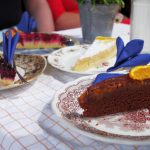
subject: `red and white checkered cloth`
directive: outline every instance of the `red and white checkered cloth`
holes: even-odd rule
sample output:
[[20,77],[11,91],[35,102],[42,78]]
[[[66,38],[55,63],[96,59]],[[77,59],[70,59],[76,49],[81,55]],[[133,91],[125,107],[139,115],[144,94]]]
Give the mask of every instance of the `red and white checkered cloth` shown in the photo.
[[51,109],[50,104],[51,100],[52,100],[56,90],[57,90],[63,86],[63,84],[52,77],[52,76],[42,75],[37,79],[38,80],[30,85],[28,85],[8,90],[0,91],[0,150],[50,150],[110,150],[149,150],[150,148],[149,146],[142,147],[120,145],[110,144],[94,140],[74,132],[66,127],[59,118],[55,115]]

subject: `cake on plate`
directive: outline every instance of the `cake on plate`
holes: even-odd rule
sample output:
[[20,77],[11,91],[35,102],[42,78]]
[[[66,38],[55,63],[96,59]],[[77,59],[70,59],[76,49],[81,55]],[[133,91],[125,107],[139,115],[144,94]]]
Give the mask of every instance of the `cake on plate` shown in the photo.
[[17,33],[13,35],[12,36],[12,32],[9,30],[5,33],[3,33],[3,55],[0,56],[0,84],[3,85],[9,85],[14,83],[15,77],[17,72],[16,69],[14,61],[14,55],[16,47],[17,41],[18,43],[19,35],[18,33]]
[[11,30],[14,35],[17,32],[19,32],[20,35],[19,40],[16,47],[18,49],[45,49],[52,48],[56,49],[61,48],[67,45],[71,44],[69,40],[64,36],[59,34],[53,33],[49,34],[45,33],[40,33],[36,32],[26,33],[19,30],[17,30],[14,28],[11,29]]
[[13,84],[15,79],[16,73],[16,69],[10,64],[2,57],[0,55],[0,83],[4,85],[8,85]]
[[97,68],[103,62],[115,56],[116,56],[116,39],[114,38],[108,37],[104,37],[98,36],[84,54],[79,58],[75,64],[72,69],[75,71],[77,71],[81,72],[86,71],[92,68]]
[[80,106],[83,110],[83,116],[88,117],[96,117],[115,114],[125,112],[135,111],[139,109],[141,109],[150,108],[150,91],[149,93],[150,85],[150,66],[146,65],[144,66],[137,66],[131,69],[131,70],[128,74],[110,78],[89,87],[78,99],[78,101]]

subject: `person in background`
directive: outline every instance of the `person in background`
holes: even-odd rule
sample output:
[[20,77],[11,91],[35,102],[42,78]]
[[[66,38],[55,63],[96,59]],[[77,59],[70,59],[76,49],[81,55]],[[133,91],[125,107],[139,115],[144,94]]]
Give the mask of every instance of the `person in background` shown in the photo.
[[72,28],[80,27],[80,17],[79,12],[78,5],[76,1],[77,0],[47,0],[47,1],[52,12],[53,17],[55,26],[55,30],[62,30]]
[[122,8],[120,10],[116,15],[115,20],[115,22],[117,22],[125,24],[130,24],[130,20],[131,6],[131,0],[125,0],[124,2],[125,6]]
[[51,10],[48,5],[47,0],[24,0],[25,8],[29,13],[32,17],[34,17],[37,22],[37,30],[38,32],[42,32],[45,33],[50,32],[55,30],[55,28],[54,24]]
[[18,24],[20,20],[24,10],[27,10],[30,14],[30,15],[34,17],[37,22],[37,31],[40,32],[50,32],[55,30],[54,25],[54,24],[51,11],[48,5],[47,0],[1,0],[0,11],[0,30],[14,26]]

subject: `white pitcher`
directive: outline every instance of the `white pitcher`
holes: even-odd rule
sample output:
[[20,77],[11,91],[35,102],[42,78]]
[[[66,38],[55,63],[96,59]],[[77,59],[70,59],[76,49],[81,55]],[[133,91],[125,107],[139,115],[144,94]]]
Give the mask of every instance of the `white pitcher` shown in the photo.
[[131,19],[131,39],[143,39],[144,41],[144,47],[142,51],[142,53],[150,53],[150,0],[132,0]]

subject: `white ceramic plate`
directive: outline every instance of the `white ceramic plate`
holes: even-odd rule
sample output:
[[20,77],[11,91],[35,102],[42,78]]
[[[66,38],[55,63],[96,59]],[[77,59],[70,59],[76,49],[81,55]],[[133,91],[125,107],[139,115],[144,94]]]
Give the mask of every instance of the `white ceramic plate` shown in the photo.
[[70,72],[70,73],[85,74],[96,74],[102,72],[106,72],[107,69],[112,66],[115,62],[115,58],[113,58],[102,63],[97,68],[93,68],[84,72],[80,72],[72,70],[72,68],[75,64],[78,58],[83,55],[86,51],[88,49],[89,45],[76,45],[74,46],[66,47],[52,53],[48,56],[48,60],[49,64],[50,64],[54,67],[63,71]]
[[81,94],[84,91],[90,86],[95,77],[93,74],[92,76],[90,76],[82,77],[76,80],[65,85],[62,89],[57,92],[52,103],[52,108],[57,115],[64,121],[68,127],[86,136],[90,137],[94,139],[99,140],[106,142],[121,144],[138,145],[150,144],[150,110],[144,109],[146,110],[141,110],[136,112],[128,113],[124,113],[117,115],[107,116],[99,118],[92,118],[88,119],[81,116],[82,112],[82,110],[79,105],[77,99]]
[[27,82],[26,84],[26,82],[22,82],[20,78],[19,78],[17,74],[16,75],[15,79],[14,84],[8,85],[1,85],[0,83],[0,90],[3,90],[12,88],[20,86],[27,84],[28,84],[32,81],[36,79],[38,76],[42,74],[46,67],[47,66],[47,62],[45,57],[41,56],[22,55],[15,55],[15,63],[17,67],[17,70],[20,74]]

